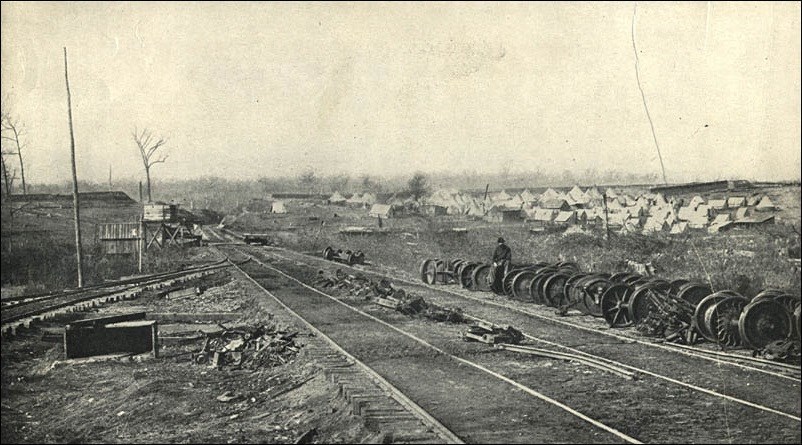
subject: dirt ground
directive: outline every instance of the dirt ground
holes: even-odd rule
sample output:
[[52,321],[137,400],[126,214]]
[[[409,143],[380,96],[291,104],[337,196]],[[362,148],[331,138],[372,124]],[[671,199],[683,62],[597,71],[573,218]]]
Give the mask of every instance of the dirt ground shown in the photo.
[[[92,362],[76,363],[65,360],[62,344],[54,333],[63,323],[42,324],[11,341],[4,339],[2,345],[2,443],[9,443],[236,443],[293,443],[308,430],[317,429],[312,441],[319,443],[358,443],[382,440],[363,426],[361,419],[350,414],[345,401],[337,396],[337,386],[325,379],[321,369],[303,348],[292,361],[284,365],[253,370],[219,369],[194,363],[191,354],[202,346],[202,340],[181,344],[164,343],[157,360],[149,354]],[[300,331],[298,343],[312,341],[286,314],[266,300],[250,282],[236,276],[232,282],[209,290],[199,297],[170,300],[150,294],[128,302],[117,303],[83,315],[89,317],[142,310],[161,314],[230,312],[235,315],[223,317],[227,327],[265,322],[272,317],[278,325]],[[161,324],[160,335],[175,337],[186,331],[208,330],[210,325],[191,325],[184,321],[180,324]]]

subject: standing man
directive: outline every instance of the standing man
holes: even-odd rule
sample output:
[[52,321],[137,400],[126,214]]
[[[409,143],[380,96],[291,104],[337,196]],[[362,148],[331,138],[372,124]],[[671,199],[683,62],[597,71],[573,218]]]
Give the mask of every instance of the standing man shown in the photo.
[[493,254],[493,269],[492,267],[491,275],[493,282],[491,286],[494,291],[498,293],[503,292],[503,287],[502,283],[504,275],[507,273],[511,264],[511,249],[506,245],[503,237],[499,237],[497,241],[498,244]]

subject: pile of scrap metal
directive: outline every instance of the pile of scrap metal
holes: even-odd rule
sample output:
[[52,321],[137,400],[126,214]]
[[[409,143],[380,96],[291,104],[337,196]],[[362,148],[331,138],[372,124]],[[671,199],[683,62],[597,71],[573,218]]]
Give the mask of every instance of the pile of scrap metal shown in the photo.
[[367,298],[376,293],[375,287],[373,282],[363,274],[348,274],[337,268],[334,273],[319,269],[313,281],[313,285],[321,289],[328,289],[337,290],[344,294],[355,296],[359,296]]
[[259,326],[244,326],[206,334],[203,346],[200,351],[194,354],[194,361],[199,364],[208,364],[217,368],[229,366],[247,369],[255,369],[282,365],[292,360],[304,345],[296,343],[295,339],[299,333],[282,330],[271,324]]
[[389,280],[385,279],[375,282],[361,274],[354,275],[345,273],[341,269],[337,269],[333,274],[320,269],[312,283],[320,289],[335,290],[342,295],[358,296],[382,306],[396,310],[407,315],[418,315],[437,321],[460,323],[464,321],[461,310],[442,307],[425,301],[422,297],[409,294],[403,289],[394,287]]
[[481,322],[477,323],[469,327],[468,331],[462,333],[462,337],[464,341],[476,341],[492,345],[499,344],[519,344],[524,338],[523,334],[518,330],[510,326],[501,326],[489,323]]
[[338,249],[336,250],[329,246],[323,250],[323,258],[330,261],[334,261],[344,263],[349,265],[360,264],[365,264],[365,258],[364,253],[358,250],[353,252],[350,250],[346,250]]

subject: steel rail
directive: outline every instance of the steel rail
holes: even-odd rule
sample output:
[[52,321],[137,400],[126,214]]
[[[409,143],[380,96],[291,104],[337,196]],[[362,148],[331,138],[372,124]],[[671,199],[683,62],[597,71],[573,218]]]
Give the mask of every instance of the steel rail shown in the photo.
[[414,335],[400,329],[387,322],[347,304],[332,296],[318,290],[274,267],[268,265],[256,258],[235,248],[239,252],[249,256],[257,263],[268,269],[280,274],[286,278],[351,310],[363,316],[381,324],[449,358],[477,369],[505,382],[528,394],[559,408],[584,421],[613,435],[629,443],[638,444],[642,442],[594,419],[562,403],[520,383],[481,365],[451,354],[421,339]]
[[672,347],[679,348],[704,354],[708,354],[735,360],[740,360],[755,363],[761,365],[770,366],[800,372],[802,371],[802,366],[792,364],[777,362],[759,358],[746,356],[741,356],[720,351],[708,350],[700,348],[696,348],[691,346],[671,343],[664,343]]
[[573,361],[627,378],[632,380],[636,379],[636,373],[596,360],[576,354],[564,353],[526,346],[501,343],[494,346],[499,349],[561,360]]
[[[332,339],[290,308],[272,293],[265,288],[247,273],[238,265],[234,266],[250,281],[271,298],[285,310],[300,321],[317,336],[325,341],[336,351],[344,355],[366,373],[381,387],[392,394],[393,398],[415,415],[425,424],[432,428],[438,436],[448,443],[461,444],[466,443],[441,423],[371,368],[348,352]],[[266,266],[261,262],[255,259],[256,263]]]
[[83,293],[90,291],[118,286],[124,286],[129,284],[136,283],[169,275],[200,268],[216,266],[225,263],[228,259],[224,259],[214,263],[198,266],[192,269],[185,269],[181,271],[174,271],[162,272],[139,277],[131,278],[79,288],[71,289],[60,291],[37,294],[22,295],[3,299],[1,303],[9,303],[24,300],[37,301],[41,301],[46,299],[73,295]]
[[[7,325],[23,319],[36,316],[44,313],[78,304],[90,300],[107,297],[118,294],[136,290],[137,288],[150,286],[165,281],[178,278],[185,276],[209,271],[222,268],[229,266],[230,261],[224,259],[223,262],[217,263],[196,268],[170,272],[157,277],[151,276],[146,277],[122,286],[121,288],[117,288],[94,293],[103,289],[103,288],[92,289],[81,292],[71,293],[65,295],[61,294],[57,294],[45,300],[37,300],[18,304],[6,309],[6,312],[11,309],[23,309],[28,306],[45,301],[65,297],[70,298],[69,300],[37,308],[18,314],[7,316],[2,319],[2,323],[3,329]],[[78,297],[76,297],[83,294],[89,294]]]

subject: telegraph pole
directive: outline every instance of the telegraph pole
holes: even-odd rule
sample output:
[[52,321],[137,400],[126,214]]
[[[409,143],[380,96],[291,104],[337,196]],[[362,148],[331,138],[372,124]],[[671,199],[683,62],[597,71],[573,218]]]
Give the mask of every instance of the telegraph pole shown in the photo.
[[70,134],[71,164],[72,168],[73,188],[73,198],[76,252],[78,288],[83,287],[82,246],[79,209],[79,201],[78,186],[75,155],[75,148],[71,107],[71,99],[69,87],[67,57],[67,51],[65,46],[64,48],[65,80],[67,93],[68,115]]

